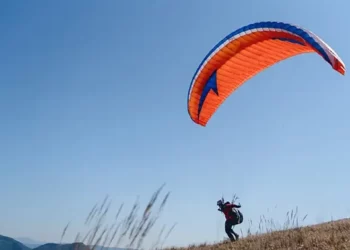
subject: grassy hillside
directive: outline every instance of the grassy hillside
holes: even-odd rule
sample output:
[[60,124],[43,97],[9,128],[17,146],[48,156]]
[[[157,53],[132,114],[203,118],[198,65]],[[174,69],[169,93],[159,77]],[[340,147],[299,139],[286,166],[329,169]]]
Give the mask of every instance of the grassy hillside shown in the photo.
[[[196,246],[191,246],[184,248],[169,248],[164,250],[226,250],[230,249],[239,250],[331,250],[345,250],[350,249],[350,218],[311,226],[301,227],[286,230],[274,231],[262,234],[249,235],[236,242],[232,242],[227,241],[211,245],[204,244]],[[83,244],[80,243],[76,244],[68,244],[64,245],[50,244],[46,244],[34,250],[88,250],[92,249]],[[20,243],[10,238],[1,236],[0,239],[0,250],[30,250]]]
[[[231,242],[227,241],[214,244],[203,244],[196,246],[165,248],[162,247],[169,236],[172,232],[176,223],[171,227],[164,225],[159,233],[158,237],[150,249],[179,250],[226,250],[230,249],[239,250],[322,250],[330,249],[339,250],[350,250],[350,219],[346,219],[305,227],[299,227],[299,222],[298,207],[296,210],[286,213],[286,219],[283,225],[279,226],[273,219],[268,219],[263,215],[260,220],[257,233],[252,233],[252,220],[246,219],[243,223],[248,225],[249,228],[246,233],[237,231],[241,236],[240,240],[236,242]],[[154,206],[163,187],[162,185],[152,196],[148,203],[143,210],[140,210],[138,200],[136,200],[130,211],[126,213],[126,217],[119,217],[123,207],[123,203],[117,210],[113,221],[107,220],[106,215],[109,211],[111,203],[107,196],[103,201],[102,204],[96,203],[86,218],[85,223],[87,233],[77,233],[74,242],[80,242],[82,243],[64,244],[60,245],[51,243],[43,245],[33,250],[107,250],[108,248],[95,247],[103,245],[109,247],[118,247],[124,249],[149,249],[142,246],[143,240],[147,237],[149,232],[159,217],[169,197],[169,191],[163,198],[158,206]],[[0,250],[30,250],[19,242],[7,237],[0,237]],[[64,237],[69,227],[69,222],[63,230],[60,242],[64,242]],[[302,222],[308,216],[302,216]],[[141,217],[137,214],[141,211]],[[156,211],[153,213],[154,207]]]
[[[246,219],[243,223],[248,225],[249,229],[244,235],[243,232],[237,231],[241,236],[240,240],[236,242],[223,242],[216,244],[202,244],[198,246],[163,248],[165,242],[172,232],[176,223],[171,227],[164,225],[159,234],[158,238],[151,249],[178,250],[227,250],[229,249],[240,250],[324,250],[328,249],[341,250],[350,249],[350,219],[346,219],[305,227],[300,227],[299,218],[304,222],[308,215],[299,217],[298,211],[298,206],[296,209],[286,213],[286,219],[282,226],[281,226],[272,219],[268,219],[263,215],[260,220],[257,233],[252,233],[252,221]],[[110,207],[106,205],[108,199],[105,199],[102,204],[96,204],[87,217],[85,224],[89,227],[93,224],[89,234],[84,236],[79,233],[77,234],[76,241],[80,241],[87,245],[92,246],[97,245],[112,246],[123,248],[143,249],[142,243],[155,223],[164,207],[169,196],[169,193],[166,194],[156,212],[156,214],[152,216],[155,203],[163,186],[155,192],[139,218],[138,213],[139,204],[136,201],[131,210],[123,220],[118,218],[122,206],[119,207],[115,222],[109,222],[112,226],[105,226],[105,216],[108,212]],[[64,236],[68,226],[63,231],[62,238]],[[80,240],[82,236],[84,240]]]
[[235,242],[223,242],[218,244],[210,245],[203,244],[198,246],[192,246],[185,248],[170,248],[167,250],[226,250],[230,249],[239,250],[331,250],[345,250],[350,249],[350,218],[338,221],[325,223],[313,226],[303,227],[286,230],[277,231],[254,235],[250,235]]

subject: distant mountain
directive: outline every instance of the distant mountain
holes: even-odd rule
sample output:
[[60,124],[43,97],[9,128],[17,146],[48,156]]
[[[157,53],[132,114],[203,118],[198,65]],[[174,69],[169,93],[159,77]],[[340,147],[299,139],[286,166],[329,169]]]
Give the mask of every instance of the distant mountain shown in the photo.
[[14,238],[14,239],[24,244],[44,244],[44,242],[42,242],[26,237],[18,237]]
[[25,237],[18,237],[14,239],[20,242],[26,246],[32,249],[35,248],[36,248],[46,243],[47,242],[42,242]]
[[[60,244],[54,243],[44,243],[30,239],[31,238],[21,237],[17,238],[16,240],[12,238],[0,235],[0,250],[91,250],[93,246],[88,246],[82,243],[64,243]],[[122,248],[106,247],[96,246],[95,250],[126,250]]]
[[82,243],[63,244],[50,243],[48,243],[33,249],[34,250],[91,250],[91,248]]
[[3,250],[29,250],[31,249],[20,242],[13,239],[12,238],[0,235],[0,249]]
[[[90,250],[94,247],[92,246],[88,246],[82,243],[63,244],[49,243],[48,243],[32,249],[33,250]],[[123,248],[105,247],[97,246],[96,245],[95,250],[124,250]],[[2,250],[1,247],[0,250]]]

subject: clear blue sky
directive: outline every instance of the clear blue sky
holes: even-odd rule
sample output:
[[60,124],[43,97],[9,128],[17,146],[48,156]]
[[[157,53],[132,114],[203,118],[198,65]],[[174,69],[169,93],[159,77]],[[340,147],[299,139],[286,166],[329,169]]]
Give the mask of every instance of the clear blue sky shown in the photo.
[[[333,70],[320,56],[313,54],[298,56],[270,68],[249,81],[228,99],[205,128],[193,123],[187,113],[186,99],[190,81],[200,61],[215,44],[230,32],[251,22],[269,20],[291,22],[312,30],[333,47],[347,65],[350,61],[350,34],[348,30],[350,1],[344,0],[324,3],[316,0],[299,1],[216,1],[202,0],[164,1],[160,0],[146,1],[15,1],[9,0],[0,2],[0,112],[1,116],[0,131],[0,233],[13,237],[25,236],[44,241],[57,241],[65,224],[72,220],[72,227],[66,239],[71,240],[80,229],[80,225],[93,205],[107,194],[113,198],[115,210],[122,201],[130,207],[139,194],[143,204],[162,183],[167,183],[166,189],[172,192],[169,203],[153,232],[158,232],[162,224],[179,223],[168,240],[169,245],[182,245],[222,239],[224,235],[224,217],[217,212],[216,201],[223,195],[230,198],[234,192],[239,196],[246,219],[258,223],[259,216],[263,214],[282,223],[285,213],[298,205],[301,214],[309,214],[307,224],[350,215],[349,189],[350,139],[349,97],[350,87],[348,76],[342,76]],[[244,230],[248,224],[237,227]]]

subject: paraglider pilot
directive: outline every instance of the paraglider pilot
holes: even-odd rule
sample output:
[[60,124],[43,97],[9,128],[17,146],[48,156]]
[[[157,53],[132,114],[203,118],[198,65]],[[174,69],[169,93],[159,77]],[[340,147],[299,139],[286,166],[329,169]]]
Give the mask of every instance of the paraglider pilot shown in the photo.
[[242,223],[243,219],[243,216],[240,211],[236,210],[232,210],[235,208],[240,208],[241,206],[242,205],[237,205],[233,203],[227,202],[225,204],[223,199],[217,201],[218,211],[224,213],[226,219],[225,224],[225,231],[231,241],[235,241],[239,239],[239,235],[235,232],[233,231],[232,227],[235,225]]

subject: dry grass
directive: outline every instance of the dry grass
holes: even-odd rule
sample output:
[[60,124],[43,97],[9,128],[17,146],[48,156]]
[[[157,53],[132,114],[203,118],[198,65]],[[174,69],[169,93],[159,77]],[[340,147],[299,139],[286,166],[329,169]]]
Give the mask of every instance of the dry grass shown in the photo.
[[[106,223],[106,216],[110,210],[111,202],[108,196],[106,196],[102,203],[94,206],[88,215],[85,221],[85,226],[89,227],[88,232],[84,234],[78,233],[75,238],[75,242],[84,243],[82,244],[77,244],[77,249],[74,250],[86,249],[86,246],[90,246],[90,250],[106,250],[110,247],[115,247],[127,249],[141,249],[143,241],[157,221],[166,204],[170,194],[170,192],[166,193],[157,209],[156,203],[165,185],[162,185],[159,189],[155,191],[145,208],[141,212],[141,216],[138,215],[140,208],[139,202],[137,198],[128,215],[122,219],[119,217],[125,204],[121,204],[111,224]],[[161,247],[175,226],[175,224],[166,232],[166,225],[164,225],[157,240],[153,245],[153,248],[157,248]],[[69,226],[69,222],[63,230],[61,237],[61,242],[62,242]],[[152,210],[156,210],[155,214]]]

